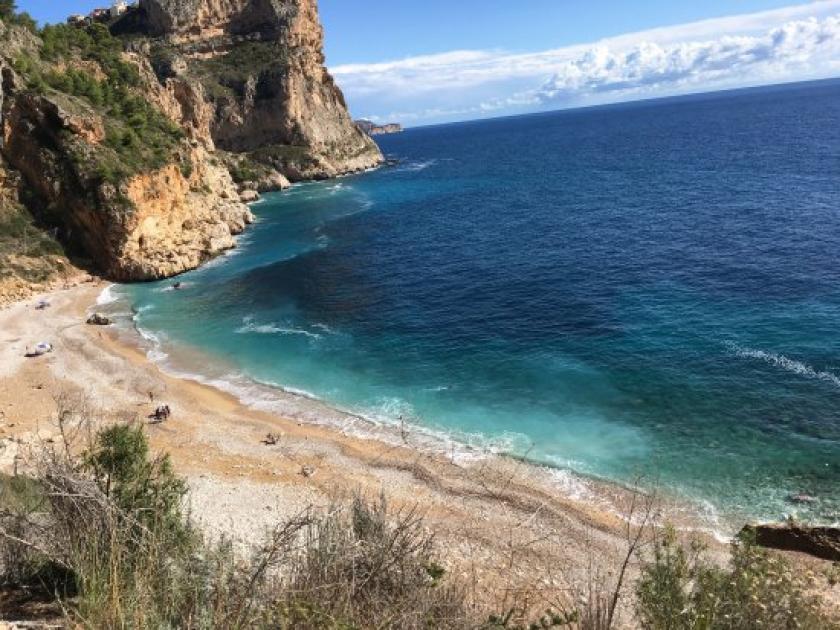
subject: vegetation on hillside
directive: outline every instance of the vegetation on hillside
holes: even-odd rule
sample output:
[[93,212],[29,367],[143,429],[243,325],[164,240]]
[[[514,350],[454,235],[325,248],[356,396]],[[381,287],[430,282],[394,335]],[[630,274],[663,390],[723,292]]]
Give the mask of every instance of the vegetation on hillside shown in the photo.
[[15,70],[25,77],[31,89],[48,95],[57,92],[75,97],[103,119],[106,135],[103,145],[91,155],[89,151],[77,156],[81,160],[90,160],[96,172],[104,181],[117,184],[135,173],[157,169],[174,160],[184,133],[143,96],[137,66],[122,59],[123,42],[112,36],[105,25],[93,24],[83,28],[60,24],[45,26],[39,34],[43,43],[38,55],[19,55],[14,61]]
[[839,627],[822,614],[818,597],[809,594],[809,581],[781,557],[759,548],[744,538],[733,542],[729,567],[717,567],[705,558],[703,546],[695,543],[687,547],[679,544],[673,531],[666,531],[655,547],[654,558],[644,566],[642,577],[637,586],[638,609],[642,626],[651,630],[748,630],[762,628],[777,629],[826,630]]
[[21,26],[33,32],[37,30],[37,25],[34,19],[26,12],[18,12],[15,0],[0,0],[0,21],[10,24]]
[[296,171],[303,172],[317,165],[308,147],[289,145],[273,144],[261,147],[249,154],[249,159],[253,162],[267,164],[282,172],[292,174]]
[[257,182],[271,175],[272,169],[266,164],[252,159],[249,155],[243,154],[224,154],[224,160],[234,182],[238,184],[242,184],[248,182]]
[[[287,61],[288,51],[275,42],[243,42],[234,45],[229,51],[207,59],[198,58],[190,61],[189,72],[203,84],[208,94],[215,100],[222,100],[226,98],[234,98],[243,96],[247,82],[252,79],[257,80],[266,72],[280,72]],[[158,46],[156,56],[164,57],[171,53],[164,47]]]
[[51,234],[39,227],[30,212],[21,204],[0,190],[0,277],[16,277],[28,283],[41,283],[47,281],[57,272],[64,269],[63,248]]
[[109,183],[118,184],[134,174],[159,168],[177,158],[183,132],[145,98],[137,67],[123,57],[124,42],[112,35],[106,25],[95,23],[80,27],[65,24],[47,25],[39,30],[27,14],[17,12],[13,0],[0,0],[0,19],[7,23],[25,27],[41,38],[11,59],[14,68],[32,90],[58,100],[74,113],[100,117],[107,135],[101,145],[92,146],[88,143],[71,151],[71,156],[79,169],[85,176],[94,175]]
[[186,486],[173,473],[167,457],[151,457],[141,425],[121,425],[102,431],[88,451],[75,457],[62,444],[45,449],[37,477],[12,479],[0,484],[1,580],[6,587],[37,589],[54,596],[68,622],[91,628],[364,628],[378,618],[391,628],[469,627],[464,593],[447,581],[435,558],[431,539],[413,513],[389,515],[384,502],[369,503],[357,498],[350,507],[323,515],[307,512],[278,526],[251,560],[238,558],[228,542],[206,543],[189,522],[181,508]]
[[[384,498],[373,502],[359,498],[321,514],[310,510],[278,525],[250,558],[237,553],[228,541],[207,542],[182,511],[186,485],[173,472],[168,456],[151,456],[142,425],[122,423],[99,432],[81,453],[66,437],[75,431],[62,423],[63,440],[45,444],[31,475],[0,478],[0,586],[8,593],[26,593],[24,599],[0,598],[20,604],[37,599],[53,616],[73,626],[92,628],[245,628],[354,630],[367,628],[420,629],[439,628],[535,630],[546,628],[605,630],[615,625],[608,597],[590,597],[581,608],[530,614],[515,604],[493,614],[476,606],[469,587],[442,567],[432,534],[416,511],[390,512]],[[830,629],[838,626],[820,613],[817,601],[807,594],[807,584],[782,560],[743,541],[734,545],[729,569],[708,564],[700,546],[682,547],[670,533],[657,543],[652,557],[644,559],[637,590],[637,622],[653,630]]]

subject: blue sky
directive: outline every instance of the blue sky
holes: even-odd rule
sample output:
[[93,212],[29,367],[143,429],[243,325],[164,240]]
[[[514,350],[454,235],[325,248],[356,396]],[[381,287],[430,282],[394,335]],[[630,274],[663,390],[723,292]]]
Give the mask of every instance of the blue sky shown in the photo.
[[[823,0],[794,5],[790,0],[705,0],[701,2],[602,0],[424,0],[319,0],[326,33],[327,62],[345,92],[354,114],[381,121],[396,120],[413,125],[511,114],[760,84],[840,76],[840,0]],[[42,21],[52,21],[105,4],[105,0],[18,0],[19,7]]]

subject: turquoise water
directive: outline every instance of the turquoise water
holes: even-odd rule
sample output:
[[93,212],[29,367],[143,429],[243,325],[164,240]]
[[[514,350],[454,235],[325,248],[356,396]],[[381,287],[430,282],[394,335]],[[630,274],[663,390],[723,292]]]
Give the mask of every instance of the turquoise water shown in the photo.
[[[555,466],[622,482],[644,477],[731,515],[776,518],[795,511],[808,520],[840,521],[840,84],[833,82],[418,129],[380,139],[383,150],[400,164],[356,177],[296,187],[254,206],[259,220],[234,254],[181,278],[183,289],[173,292],[170,282],[119,288],[136,312],[135,323],[186,370],[248,378],[302,392],[372,418],[407,421]],[[816,503],[794,506],[787,498],[797,492],[814,496]]]

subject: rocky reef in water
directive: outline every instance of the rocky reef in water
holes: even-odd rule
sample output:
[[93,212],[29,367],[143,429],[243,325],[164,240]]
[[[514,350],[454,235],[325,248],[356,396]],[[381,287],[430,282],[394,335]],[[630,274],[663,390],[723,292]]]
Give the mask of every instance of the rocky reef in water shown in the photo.
[[327,178],[376,166],[383,160],[374,142],[353,123],[341,93],[324,66],[323,35],[315,0],[144,0],[112,24],[51,25],[39,31],[0,15],[0,179],[6,187],[4,195],[27,208],[40,228],[63,244],[67,251],[110,279],[128,281],[164,278],[187,271],[235,246],[235,237],[254,219],[246,204],[261,191],[283,189],[292,181]]

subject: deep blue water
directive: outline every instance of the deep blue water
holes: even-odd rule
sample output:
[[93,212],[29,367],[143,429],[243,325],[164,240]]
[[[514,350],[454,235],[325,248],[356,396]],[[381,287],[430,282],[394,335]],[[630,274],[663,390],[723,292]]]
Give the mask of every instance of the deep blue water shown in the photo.
[[[794,510],[807,518],[840,521],[840,83],[834,82],[417,129],[379,139],[383,150],[401,164],[361,176],[295,187],[254,207],[259,220],[235,255],[184,277],[182,291],[164,291],[171,282],[127,288],[140,327],[167,340],[168,348],[197,346],[244,375],[308,392],[348,409],[474,436],[480,435],[521,456],[607,478],[628,481],[640,475],[732,514],[775,518]],[[786,497],[803,492],[819,499],[813,506],[792,506]]]

